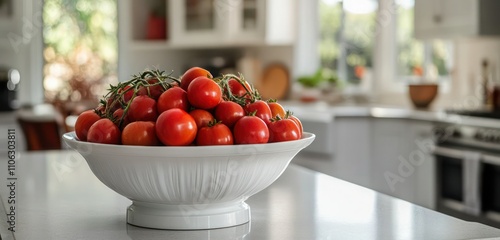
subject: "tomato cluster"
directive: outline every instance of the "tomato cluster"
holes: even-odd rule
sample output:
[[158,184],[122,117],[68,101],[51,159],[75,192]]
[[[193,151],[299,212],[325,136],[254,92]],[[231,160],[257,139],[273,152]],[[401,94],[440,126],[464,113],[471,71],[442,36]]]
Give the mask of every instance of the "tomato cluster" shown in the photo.
[[170,146],[252,144],[296,140],[302,137],[302,125],[300,120],[287,111],[276,101],[262,101],[257,91],[240,75],[228,74],[215,78],[205,69],[198,67],[188,69],[179,80],[163,71],[155,70],[149,70],[136,75],[130,80],[111,87],[108,94],[104,96],[97,108],[83,112],[78,118],[75,125],[75,131],[79,140],[84,141],[107,144],[140,145],[150,146],[165,145]]

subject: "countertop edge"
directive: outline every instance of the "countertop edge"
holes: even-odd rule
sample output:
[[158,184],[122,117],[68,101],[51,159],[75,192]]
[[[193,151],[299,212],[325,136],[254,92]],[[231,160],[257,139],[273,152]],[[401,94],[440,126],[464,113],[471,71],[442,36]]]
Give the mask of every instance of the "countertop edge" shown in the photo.
[[323,120],[332,120],[336,118],[363,117],[386,119],[400,119],[424,121],[457,125],[477,126],[495,128],[500,128],[500,122],[499,120],[468,116],[448,113],[443,110],[423,110],[408,108],[383,106],[369,105],[371,106],[353,105],[331,105],[320,103],[309,103],[311,104],[283,102],[282,104],[285,108],[290,110],[300,118],[306,119]]

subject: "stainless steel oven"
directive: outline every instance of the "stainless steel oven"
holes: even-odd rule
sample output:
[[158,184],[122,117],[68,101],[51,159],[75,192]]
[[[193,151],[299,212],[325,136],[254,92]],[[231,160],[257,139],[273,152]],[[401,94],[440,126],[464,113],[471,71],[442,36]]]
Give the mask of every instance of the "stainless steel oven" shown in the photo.
[[436,163],[436,207],[438,211],[466,220],[479,222],[500,228],[500,129],[442,124],[435,127],[436,146],[434,152]]

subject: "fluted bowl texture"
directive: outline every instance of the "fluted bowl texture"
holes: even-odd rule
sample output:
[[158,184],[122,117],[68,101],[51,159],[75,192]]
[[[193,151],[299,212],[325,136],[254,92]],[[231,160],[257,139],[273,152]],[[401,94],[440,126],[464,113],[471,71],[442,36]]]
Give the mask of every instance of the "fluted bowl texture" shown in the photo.
[[98,144],[94,143],[79,141],[74,132],[64,134],[63,139],[69,147],[77,151],[84,157],[95,176],[107,186],[118,193],[134,201],[164,204],[182,205],[226,203],[243,201],[267,187],[281,175],[295,155],[301,150],[309,145],[315,138],[314,134],[305,132],[300,140],[276,143],[218,146],[187,146],[183,147],[157,146],[152,147]]

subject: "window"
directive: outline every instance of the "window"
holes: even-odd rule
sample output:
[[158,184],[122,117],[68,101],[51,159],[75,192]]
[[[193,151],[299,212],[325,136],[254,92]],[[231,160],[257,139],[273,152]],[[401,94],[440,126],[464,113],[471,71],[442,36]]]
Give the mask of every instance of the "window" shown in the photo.
[[[391,12],[393,2],[385,3],[381,7],[378,0],[319,0],[320,30],[320,36],[319,51],[321,67],[332,69],[336,71],[339,79],[351,85],[363,84],[363,79],[367,80],[366,71],[373,67],[374,47],[380,48],[380,54],[390,54],[390,56],[377,56],[378,61],[384,62],[383,70],[377,69],[384,73],[383,79],[373,79],[377,81],[388,81],[382,85],[389,87],[383,89],[400,89],[406,83],[418,79],[424,76],[426,80],[435,79],[441,82],[449,83],[449,75],[452,64],[452,45],[450,41],[436,40],[423,42],[414,38],[414,0],[393,0],[398,11]],[[381,23],[377,23],[377,14],[380,6],[381,12]],[[390,41],[376,42],[377,39],[394,39]],[[390,23],[384,23],[387,18]],[[388,64],[394,60],[395,64]],[[387,17],[387,13],[392,15]],[[390,75],[386,76],[387,71]]]
[[425,76],[425,78],[434,80],[447,81],[452,62],[452,45],[449,41],[437,40],[422,42],[414,38],[414,0],[395,0],[398,7],[397,36],[397,43],[398,47],[397,56],[397,80],[405,79],[410,81],[414,78]]
[[96,105],[97,99],[103,95],[110,83],[116,83],[117,59],[117,6],[115,0],[77,0],[73,1],[45,0],[43,8],[43,18],[44,66],[43,70],[44,76],[43,84],[45,92],[45,99],[51,103],[91,101]]
[[321,0],[319,4],[320,24],[320,38],[319,49],[322,67],[336,70],[339,79],[349,84],[358,84],[362,81],[366,68],[371,68],[375,35],[376,15],[378,4],[377,0]]

